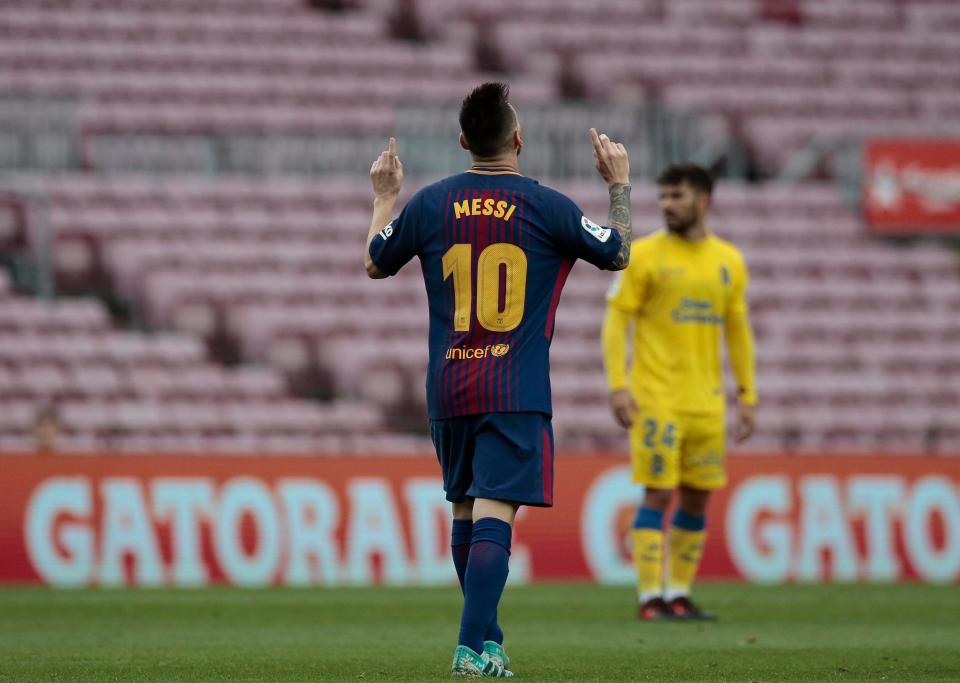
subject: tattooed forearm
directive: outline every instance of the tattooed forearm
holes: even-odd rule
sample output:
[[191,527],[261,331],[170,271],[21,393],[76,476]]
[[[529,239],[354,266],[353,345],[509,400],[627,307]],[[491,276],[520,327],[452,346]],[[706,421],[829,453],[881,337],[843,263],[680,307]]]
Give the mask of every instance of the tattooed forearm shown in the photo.
[[621,248],[616,258],[611,265],[611,270],[624,270],[629,263],[632,238],[632,220],[630,200],[631,185],[617,183],[609,186],[609,195],[610,199],[608,219],[608,226],[618,231],[622,238]]

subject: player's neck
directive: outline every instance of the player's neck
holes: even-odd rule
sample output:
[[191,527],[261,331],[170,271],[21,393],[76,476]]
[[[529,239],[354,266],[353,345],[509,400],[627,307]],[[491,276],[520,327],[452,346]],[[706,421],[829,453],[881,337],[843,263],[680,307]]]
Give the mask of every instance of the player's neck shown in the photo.
[[702,241],[708,237],[709,233],[707,230],[705,223],[701,222],[683,233],[670,230],[669,233],[689,243],[696,243]]
[[517,155],[513,154],[511,155],[505,155],[498,157],[480,159],[475,157],[471,158],[471,169],[480,170],[508,170],[516,173],[520,173]]

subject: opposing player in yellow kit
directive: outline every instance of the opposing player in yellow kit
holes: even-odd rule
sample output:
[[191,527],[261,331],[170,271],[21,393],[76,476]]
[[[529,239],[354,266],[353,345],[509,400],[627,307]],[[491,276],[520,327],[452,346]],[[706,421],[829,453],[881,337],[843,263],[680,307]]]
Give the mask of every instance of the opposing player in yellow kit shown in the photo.
[[[715,619],[715,615],[702,610],[689,598],[705,540],[705,515],[710,492],[725,485],[725,399],[721,368],[720,339],[725,335],[731,365],[738,384],[738,407],[735,432],[737,443],[749,438],[755,427],[754,345],[745,296],[748,272],[738,248],[708,232],[705,222],[714,183],[708,172],[692,163],[668,167],[658,178],[660,208],[668,228],[634,241],[629,269],[619,273],[610,291],[603,329],[603,352],[613,414],[618,423],[628,430],[634,481],[645,485],[645,496],[634,521],[633,548],[638,578],[639,618]],[[669,534],[667,568],[663,570],[664,540],[663,521],[676,489],[680,494]],[[632,367],[628,377],[627,340],[633,327]]]

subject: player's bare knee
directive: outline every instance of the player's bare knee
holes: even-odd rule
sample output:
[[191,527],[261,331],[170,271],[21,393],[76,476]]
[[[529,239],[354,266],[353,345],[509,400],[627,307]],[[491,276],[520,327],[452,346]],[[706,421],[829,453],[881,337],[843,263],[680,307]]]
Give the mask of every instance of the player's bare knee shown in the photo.
[[706,511],[710,495],[710,491],[683,486],[680,490],[680,497],[679,504],[681,509],[686,513],[693,516],[704,516]]
[[670,503],[673,493],[673,489],[660,489],[648,487],[645,491],[643,503],[643,507],[663,512],[666,510]]
[[472,517],[475,522],[480,519],[487,518],[493,518],[501,520],[511,525],[513,524],[519,504],[513,502],[480,498],[474,500],[473,509],[473,513]]

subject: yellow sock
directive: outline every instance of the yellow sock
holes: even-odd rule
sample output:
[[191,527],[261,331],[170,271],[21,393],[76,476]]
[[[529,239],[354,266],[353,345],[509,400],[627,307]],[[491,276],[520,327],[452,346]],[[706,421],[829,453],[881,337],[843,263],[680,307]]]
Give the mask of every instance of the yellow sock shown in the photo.
[[639,528],[632,531],[634,561],[637,572],[637,579],[638,593],[641,602],[654,596],[660,596],[662,588],[663,532],[657,529]]
[[691,531],[673,527],[670,532],[667,589],[667,599],[688,594],[692,587],[699,565],[706,536],[706,531]]

